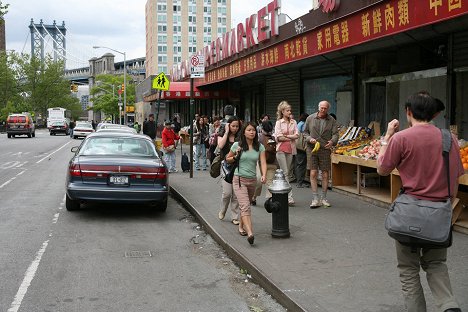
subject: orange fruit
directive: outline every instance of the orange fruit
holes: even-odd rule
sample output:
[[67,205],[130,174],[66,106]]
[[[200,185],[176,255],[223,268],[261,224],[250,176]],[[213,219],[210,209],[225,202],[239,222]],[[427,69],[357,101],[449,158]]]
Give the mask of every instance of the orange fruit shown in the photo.
[[468,170],[468,163],[463,163],[463,166],[464,170]]

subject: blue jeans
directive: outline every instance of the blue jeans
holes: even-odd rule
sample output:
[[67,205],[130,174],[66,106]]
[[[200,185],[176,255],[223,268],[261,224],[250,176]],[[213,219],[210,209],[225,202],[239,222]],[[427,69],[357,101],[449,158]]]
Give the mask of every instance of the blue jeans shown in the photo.
[[203,170],[206,170],[207,166],[206,149],[205,145],[203,143],[201,144],[196,144],[194,166],[195,164],[195,167],[198,171],[200,169],[199,158],[201,157],[202,166]]
[[70,138],[73,138],[73,130],[75,130],[70,128],[69,130]]
[[165,153],[164,158],[165,161],[167,166],[170,171],[174,171],[176,168],[176,157],[175,152],[170,152],[172,153]]

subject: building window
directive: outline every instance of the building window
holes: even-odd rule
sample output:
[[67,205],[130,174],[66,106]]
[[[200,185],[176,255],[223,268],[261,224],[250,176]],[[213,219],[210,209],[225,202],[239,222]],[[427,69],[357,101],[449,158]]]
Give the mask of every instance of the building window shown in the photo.
[[157,21],[159,22],[163,22],[163,23],[167,22],[167,15],[165,14],[158,14],[157,17]]
[[158,45],[158,53],[167,53],[167,45]]
[[163,66],[159,65],[158,68],[158,72],[162,72],[167,73],[167,66]]
[[167,43],[167,36],[165,35],[158,35],[158,43]]
[[158,25],[158,33],[163,33],[167,32],[167,26],[165,25]]
[[167,11],[167,7],[166,5],[162,5],[158,4],[157,7],[157,11],[160,12],[165,12]]

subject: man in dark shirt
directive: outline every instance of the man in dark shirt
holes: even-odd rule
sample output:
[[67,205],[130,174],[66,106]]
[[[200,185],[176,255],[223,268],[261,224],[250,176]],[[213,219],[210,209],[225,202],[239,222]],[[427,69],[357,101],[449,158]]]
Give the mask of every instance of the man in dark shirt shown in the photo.
[[154,120],[154,114],[150,114],[149,116],[149,120],[144,122],[143,127],[143,133],[147,135],[154,140],[155,140],[156,136],[156,123]]

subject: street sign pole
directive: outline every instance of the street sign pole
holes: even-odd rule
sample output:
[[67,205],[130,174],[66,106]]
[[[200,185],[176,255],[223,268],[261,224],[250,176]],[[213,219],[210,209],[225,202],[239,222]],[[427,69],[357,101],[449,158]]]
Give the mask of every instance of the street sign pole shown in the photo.
[[194,131],[193,127],[194,113],[194,99],[193,94],[194,84],[194,80],[192,77],[190,80],[190,121],[190,171],[190,178],[193,178],[193,135]]
[[[158,104],[157,108],[156,119],[155,118],[156,125],[158,125],[158,121],[160,109],[161,96],[162,90],[159,90]],[[157,136],[157,130],[156,132],[156,136],[155,139]]]

